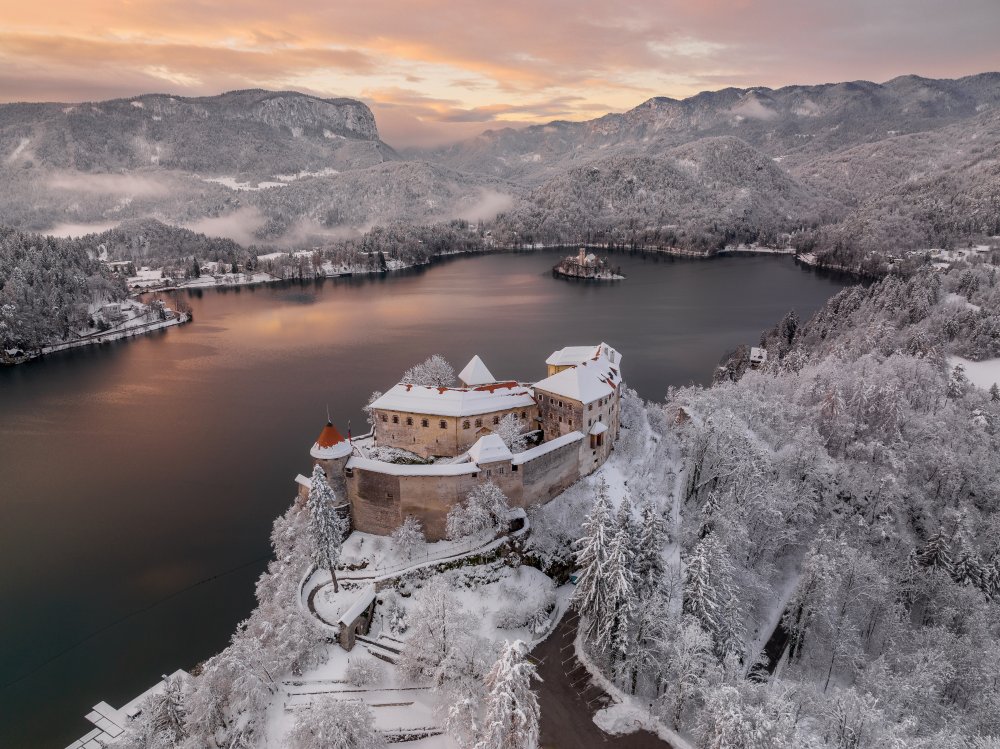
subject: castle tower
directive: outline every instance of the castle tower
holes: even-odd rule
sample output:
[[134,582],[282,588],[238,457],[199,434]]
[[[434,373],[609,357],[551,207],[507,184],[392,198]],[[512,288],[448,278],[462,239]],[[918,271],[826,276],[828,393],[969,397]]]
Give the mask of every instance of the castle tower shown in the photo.
[[353,451],[351,443],[343,437],[331,421],[328,421],[310,451],[314,465],[319,465],[325,472],[329,483],[339,498],[347,501],[346,483],[344,475],[346,464]]
[[[336,511],[349,522],[349,530],[353,528],[353,521],[345,476],[346,465],[353,452],[353,445],[341,435],[329,419],[310,450],[314,465],[319,465],[323,470],[331,487],[340,501]],[[300,501],[305,502],[308,498],[308,480],[300,476],[300,487],[299,491]]]

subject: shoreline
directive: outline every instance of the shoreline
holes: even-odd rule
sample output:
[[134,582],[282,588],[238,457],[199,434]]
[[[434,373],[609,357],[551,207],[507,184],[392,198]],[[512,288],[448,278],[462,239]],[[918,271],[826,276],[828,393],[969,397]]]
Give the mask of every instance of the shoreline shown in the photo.
[[[354,268],[303,277],[283,278],[266,271],[235,275],[247,276],[246,280],[224,282],[180,284],[129,290],[129,298],[137,298],[147,294],[163,292],[191,292],[209,290],[243,289],[282,283],[318,282],[330,279],[364,276],[387,276],[395,273],[427,267],[441,260],[458,256],[535,252],[541,250],[559,250],[573,245],[536,245],[529,247],[514,246],[489,248],[482,251],[464,250],[445,252],[433,255],[425,262],[406,263],[402,261],[394,261],[394,266],[383,270],[361,269]],[[637,247],[610,247],[606,244],[584,244],[587,248],[603,249],[610,252],[624,252],[656,255],[697,260],[710,260],[722,256],[793,256],[795,263],[811,270],[846,274],[863,280],[872,277],[859,271],[839,267],[825,266],[810,262],[794,251],[772,248],[728,248],[715,253],[704,253],[679,248]],[[42,358],[46,355],[76,348],[113,342],[152,333],[193,321],[190,315],[181,312],[176,318],[93,335],[77,340],[49,344],[31,354],[6,355],[0,350],[0,366],[15,366]],[[564,273],[553,267],[553,277],[568,280],[606,282],[626,280],[624,276],[602,277],[578,276]]]

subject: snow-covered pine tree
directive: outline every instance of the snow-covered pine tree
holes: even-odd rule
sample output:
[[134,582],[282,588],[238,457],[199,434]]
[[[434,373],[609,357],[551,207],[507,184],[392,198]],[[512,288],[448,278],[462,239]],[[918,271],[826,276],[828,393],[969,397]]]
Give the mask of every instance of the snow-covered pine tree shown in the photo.
[[311,539],[314,563],[330,570],[335,592],[339,590],[335,569],[341,553],[343,539],[347,529],[345,521],[336,510],[336,495],[327,480],[326,474],[320,466],[316,465],[313,470],[307,506],[309,513],[309,521],[308,525]]
[[971,549],[963,544],[959,549],[951,574],[956,583],[963,585],[972,586],[982,589],[985,578],[984,570],[979,560]]
[[601,622],[607,611],[607,581],[605,575],[610,548],[614,535],[614,527],[607,487],[602,477],[597,487],[594,504],[581,528],[583,535],[576,543],[575,560],[579,570],[576,588],[574,592],[574,604],[580,614],[586,621],[585,635],[592,641],[597,639]]
[[630,523],[618,525],[615,535],[610,545],[605,573],[607,589],[607,608],[601,619],[601,624],[595,644],[600,649],[608,652],[615,670],[620,672],[620,667],[627,659],[632,640],[631,629],[635,614],[636,578],[633,570],[634,558],[631,549],[633,539],[630,535]]
[[635,550],[638,543],[639,531],[634,516],[634,506],[627,492],[623,498],[615,517],[616,533],[625,533],[626,537],[630,539],[630,547],[632,550],[633,559],[635,556]]
[[527,648],[522,641],[518,640],[506,645],[484,681],[487,688],[486,713],[481,739],[476,745],[476,749],[538,749],[539,731],[540,710],[537,697],[532,688],[532,680],[539,680],[535,666],[527,658]]
[[706,632],[714,632],[718,624],[720,612],[720,607],[718,591],[713,587],[711,536],[696,545],[686,563],[685,569],[683,593],[683,611],[694,617]]
[[942,570],[950,574],[953,568],[952,558],[948,539],[941,530],[930,536],[922,547],[918,549],[914,556],[915,560],[922,565],[937,570]]
[[663,558],[663,551],[667,541],[667,529],[665,521],[652,500],[647,497],[640,503],[640,518],[636,558],[634,565],[638,579],[639,588],[645,592],[663,587],[666,579],[666,568]]

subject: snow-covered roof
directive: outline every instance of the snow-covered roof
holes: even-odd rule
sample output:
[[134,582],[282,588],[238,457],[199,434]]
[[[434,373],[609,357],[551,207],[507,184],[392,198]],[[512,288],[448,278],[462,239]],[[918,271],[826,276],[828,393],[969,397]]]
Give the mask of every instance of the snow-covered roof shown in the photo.
[[349,625],[356,619],[369,607],[376,597],[376,590],[374,585],[370,584],[363,588],[358,597],[339,618],[338,624],[345,625]]
[[478,355],[475,355],[458,375],[459,379],[467,386],[477,386],[496,382],[496,378],[492,374]]
[[498,461],[510,460],[513,458],[513,454],[498,434],[489,434],[482,437],[474,444],[469,448],[468,453],[474,462],[479,464],[490,463]]
[[589,432],[589,434],[594,435],[598,435],[603,433],[607,431],[608,429],[607,425],[600,421],[594,423]]
[[535,404],[529,388],[516,382],[510,381],[467,388],[450,388],[403,384],[396,385],[371,404],[373,409],[457,417],[477,415],[511,409],[524,408]]
[[604,342],[596,346],[570,346],[553,352],[546,360],[546,364],[556,366],[573,366],[602,355],[609,359],[612,364],[620,365],[621,354]]
[[351,454],[353,447],[343,437],[332,423],[328,422],[320,434],[310,451],[310,455],[314,458],[322,460],[341,458]]
[[310,490],[312,486],[312,482],[311,478],[307,477],[302,474],[298,474],[295,478],[295,483],[296,483],[305,487]]
[[583,439],[584,435],[578,431],[574,431],[543,443],[513,456],[512,464],[517,465],[521,465],[555,450]]
[[534,389],[558,395],[587,404],[614,393],[621,380],[620,370],[613,365],[610,359],[602,355],[594,357],[563,370],[535,384]]
[[397,476],[452,476],[470,474],[478,472],[478,466],[473,462],[457,463],[408,464],[398,464],[385,462],[357,456],[351,456],[346,465],[347,469],[357,469]]

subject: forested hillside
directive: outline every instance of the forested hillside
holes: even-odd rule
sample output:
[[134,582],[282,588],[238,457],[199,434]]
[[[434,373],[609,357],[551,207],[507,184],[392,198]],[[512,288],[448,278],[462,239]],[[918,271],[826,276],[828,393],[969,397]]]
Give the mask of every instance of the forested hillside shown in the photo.
[[[668,533],[659,539],[633,531],[630,516],[599,497],[580,533],[577,561],[586,569],[598,559],[603,573],[579,597],[588,622],[588,649],[620,688],[657,709],[662,720],[703,747],[987,747],[1000,738],[1000,512],[1000,467],[996,460],[1000,430],[1000,392],[978,389],[946,362],[947,354],[998,355],[997,275],[990,266],[844,290],[806,325],[782,325],[764,335],[771,357],[768,366],[707,388],[671,390],[664,405],[632,406],[616,465],[627,483],[610,496],[653,499],[663,513]],[[777,664],[762,658],[764,646],[778,622]]]
[[32,351],[53,340],[67,336],[71,329],[84,325],[88,317],[88,305],[95,301],[122,299],[125,295],[124,284],[72,243],[0,228],[0,348]]

